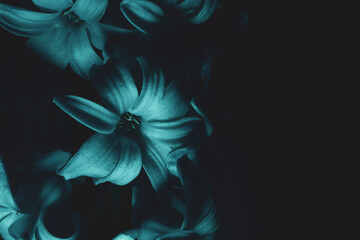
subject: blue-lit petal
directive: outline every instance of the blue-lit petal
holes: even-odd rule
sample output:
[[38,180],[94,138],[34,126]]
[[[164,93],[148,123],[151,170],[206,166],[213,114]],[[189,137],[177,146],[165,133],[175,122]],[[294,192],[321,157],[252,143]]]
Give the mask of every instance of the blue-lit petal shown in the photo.
[[136,177],[137,177],[141,169],[142,165],[142,156],[140,148],[136,141],[132,139],[124,137],[118,137],[117,142],[118,142],[117,149],[114,153],[112,157],[116,159],[118,163],[114,169],[105,177],[93,179],[96,185],[105,182],[111,182],[117,185],[124,185],[132,181]]
[[165,144],[170,147],[175,148],[184,147],[189,139],[194,138],[191,135],[192,132],[194,132],[201,122],[201,119],[194,117],[184,117],[177,120],[171,121],[155,121],[143,122],[141,126],[141,132],[145,135],[150,139]]
[[175,82],[171,82],[165,89],[163,97],[157,101],[153,101],[152,109],[161,109],[161,111],[157,112],[157,116],[153,119],[156,120],[169,120],[176,119],[180,117],[185,115],[188,111],[190,107],[189,101],[185,99],[180,90],[176,85]]
[[192,231],[188,231],[174,230],[159,237],[155,240],[193,240],[200,239],[198,235]]
[[185,115],[189,109],[190,104],[182,95],[179,89],[175,84],[175,82],[171,82],[164,90],[165,85],[164,82],[164,77],[161,71],[158,75],[153,69],[153,74],[148,77],[148,73],[143,80],[143,88],[139,98],[131,110],[131,113],[140,116],[147,121],[154,120],[168,120],[177,119],[180,117]]
[[95,51],[91,43],[87,32],[85,28],[79,28],[74,30],[70,36],[69,39],[68,51],[69,55],[69,61],[70,65],[75,72],[85,79],[89,79],[90,70],[93,65],[102,65],[103,61],[100,57]]
[[10,235],[15,239],[26,239],[33,240],[35,235],[35,231],[38,221],[39,215],[35,214],[22,214],[20,218],[19,218],[12,224],[10,226],[8,230]]
[[141,67],[143,76],[143,80],[141,92],[139,97],[130,110],[132,114],[139,116],[146,120],[151,120],[149,119],[155,118],[161,113],[162,109],[156,107],[155,104],[159,102],[163,98],[164,94],[165,86],[165,80],[162,71],[157,71],[153,68],[149,66],[148,62],[144,58],[140,57],[137,59]]
[[26,175],[26,176],[21,183],[16,193],[15,199],[23,212],[34,214],[40,214],[45,211],[48,207],[61,201],[64,197],[68,195],[71,190],[71,183],[65,182],[63,178],[55,174],[45,173],[43,174],[36,174]]
[[102,67],[94,68],[92,79],[105,105],[120,115],[129,110],[131,106],[133,106],[135,102],[138,97],[138,91],[133,78],[129,70],[125,67],[116,63],[115,61],[110,60]]
[[65,177],[65,179],[72,179],[81,176],[86,176],[94,178],[102,178],[107,176],[114,171],[120,160],[121,152],[122,140],[119,136],[115,134],[105,135],[100,133],[96,133],[83,144],[73,157],[67,164],[64,168],[60,169],[57,173]]
[[46,60],[58,67],[62,69],[65,69],[69,62],[68,51],[68,43],[72,28],[68,25],[69,23],[62,19],[55,24],[50,28],[45,31],[41,34],[30,38],[26,43],[29,48],[38,54]]
[[10,235],[9,231],[9,227],[17,220],[22,216],[22,214],[18,214],[15,212],[10,212],[5,215],[1,217],[1,206],[0,208],[0,233],[1,237],[5,240],[14,240],[14,238]]
[[176,86],[175,82],[172,82],[166,87],[165,92],[163,98],[159,101],[154,103],[155,107],[157,108],[161,108],[162,110],[158,116],[157,115],[156,120],[159,120],[176,119],[180,117],[185,115],[188,111],[190,107],[189,101],[187,101],[181,93],[180,89]]
[[43,218],[40,219],[38,223],[36,234],[36,240],[76,240],[79,234],[80,230],[80,218],[79,216],[75,214],[73,219],[75,227],[74,225],[75,232],[69,237],[64,238],[60,238],[53,235],[47,230],[43,222]]
[[72,0],[32,0],[35,5],[42,9],[46,10],[55,11],[59,11],[63,10],[72,6],[73,2]]
[[205,0],[201,1],[185,0],[176,5],[175,8],[183,12],[183,19],[193,24],[199,24],[206,21],[212,15],[215,10],[218,3],[218,0]]
[[114,238],[112,239],[115,240],[133,240],[137,239],[132,237],[132,236],[125,234],[122,233],[118,235]]
[[141,31],[150,35],[154,34],[158,34],[161,30],[163,26],[164,22],[165,14],[164,12],[159,6],[152,2],[147,0],[125,0],[120,3],[120,8],[122,12],[129,22],[135,27]]
[[191,102],[191,105],[198,114],[203,118],[205,126],[206,136],[209,137],[213,132],[213,127],[208,117],[207,118],[208,114],[206,112],[206,101],[205,103],[203,97],[199,96],[195,97],[194,97]]
[[33,204],[32,205],[36,204],[36,209],[41,211],[45,211],[48,207],[53,205],[63,199],[63,197],[67,195],[71,190],[71,184],[67,182],[64,181],[64,179],[54,174],[53,174],[48,177],[40,179],[37,184],[36,181],[33,188],[34,189],[39,188],[39,190],[36,195],[33,201],[35,202],[27,203],[28,205]]
[[71,153],[60,150],[56,150],[47,154],[43,154],[42,156],[38,158],[38,160],[30,164],[26,169],[41,171],[51,171],[59,169],[65,165],[68,162],[72,155]]
[[208,184],[204,175],[200,170],[198,166],[187,158],[184,157],[178,160],[178,170],[180,179],[184,187],[186,201],[187,203],[187,212],[181,229],[186,230],[190,230],[194,231],[200,235],[206,235],[215,232],[217,228],[217,222],[215,216],[215,206],[214,201],[211,195],[210,188]]
[[0,157],[0,203],[0,207],[5,208],[12,209],[10,210],[18,211],[18,207],[14,200],[13,196],[11,192],[10,186],[8,180],[3,162],[1,156]]
[[102,18],[104,14],[108,4],[108,0],[90,0],[92,1],[86,0],[77,0],[71,9],[71,11],[74,11],[79,18],[87,22],[97,22]]
[[91,45],[100,50],[103,51],[107,40],[103,26],[107,26],[104,24],[99,23],[95,24],[88,24],[84,27],[87,29],[88,36],[90,40],[91,44]]
[[176,149],[169,152],[167,160],[166,162],[168,168],[171,173],[176,176],[179,176],[177,164],[178,159],[183,157],[186,156],[192,161],[195,162],[197,162],[197,155],[199,148],[199,146],[190,145],[185,147]]
[[171,231],[176,231],[176,229],[171,228],[167,226],[168,222],[164,221],[164,219],[154,219],[150,219],[141,224],[141,226],[139,230],[138,237],[137,239],[142,240],[149,240],[158,239],[161,235]]
[[37,12],[16,7],[5,4],[0,4],[0,26],[10,32],[17,35],[27,37],[33,36],[44,33],[46,31],[53,25],[55,24],[59,17],[60,13],[45,13]]
[[118,116],[100,105],[89,100],[79,97],[71,95],[64,96],[54,97],[53,102],[60,108],[65,112],[78,121],[84,125],[98,132],[107,134],[111,133],[115,130],[117,122],[119,121],[119,116]]
[[156,192],[157,191],[161,189],[161,188],[167,184],[169,175],[168,170],[162,156],[154,146],[149,142],[147,142],[145,149],[145,153],[143,157],[143,166],[146,173],[149,178],[152,185]]

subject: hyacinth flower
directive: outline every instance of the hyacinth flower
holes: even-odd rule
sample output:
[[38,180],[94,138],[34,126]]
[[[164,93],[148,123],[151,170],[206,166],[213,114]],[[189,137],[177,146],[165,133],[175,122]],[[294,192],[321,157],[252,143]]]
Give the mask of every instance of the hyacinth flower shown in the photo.
[[103,63],[102,58],[96,53],[95,49],[103,50],[106,42],[106,36],[110,33],[131,35],[135,31],[126,30],[99,23],[104,14],[108,4],[108,0],[38,0],[33,0],[33,2],[38,8],[45,12],[38,12],[20,8],[4,4],[0,4],[0,26],[14,34],[25,37],[30,37],[27,41],[27,46],[48,61],[62,69],[65,69],[68,63],[74,71],[82,77],[88,79],[90,69],[94,64],[99,65]]
[[197,165],[184,156],[177,163],[179,175],[185,194],[185,215],[183,221],[179,223],[179,219],[172,216],[155,216],[147,220],[141,224],[139,229],[130,230],[120,234],[113,239],[116,240],[172,240],[181,240],[179,239],[188,240],[213,240],[218,226],[216,218],[216,210],[209,186],[204,175],[200,170]]
[[[80,176],[86,176],[94,178],[94,183],[97,184],[108,181],[118,185],[124,185],[132,181],[139,173],[143,167],[156,191],[167,182],[169,171],[174,170],[168,166],[169,162],[164,160],[171,154],[175,156],[184,149],[190,149],[194,139],[194,134],[198,132],[201,122],[201,118],[186,115],[191,104],[184,100],[174,82],[166,85],[162,71],[150,67],[145,59],[138,57],[138,62],[142,70],[143,77],[140,95],[133,77],[128,69],[112,60],[108,61],[105,65],[94,70],[92,79],[106,107],[81,97],[71,95],[54,97],[54,103],[73,118],[96,132],[93,136],[86,141],[64,167],[56,171],[67,179],[71,179]],[[176,171],[171,172],[176,175]]]
[[30,240],[74,240],[77,238],[79,231],[79,219],[75,218],[76,229],[73,235],[67,238],[60,238],[53,235],[47,230],[44,224],[44,218],[46,210],[61,200],[69,191],[69,185],[56,175],[52,175],[44,177],[38,177],[33,180],[28,181],[19,189],[15,198],[13,197],[8,180],[2,159],[0,158],[0,233],[1,237],[5,240],[25,239]]
[[218,4],[218,0],[163,0],[159,1],[145,0],[123,0],[120,4],[120,9],[128,21],[136,28],[144,33],[152,35],[156,35],[161,32],[167,24],[169,28],[174,27],[173,22],[172,14],[177,15],[184,22],[192,24],[199,24],[204,22],[212,15]]

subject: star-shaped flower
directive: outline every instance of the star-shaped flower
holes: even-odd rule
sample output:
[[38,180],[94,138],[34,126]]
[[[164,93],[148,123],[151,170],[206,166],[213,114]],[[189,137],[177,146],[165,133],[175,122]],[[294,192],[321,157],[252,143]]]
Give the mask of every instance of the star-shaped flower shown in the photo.
[[69,64],[74,71],[87,80],[90,69],[94,64],[99,65],[103,63],[101,57],[95,52],[95,48],[103,50],[106,40],[106,33],[127,34],[131,34],[135,32],[126,30],[99,23],[104,14],[108,4],[108,0],[75,0],[33,0],[33,3],[45,12],[38,12],[20,8],[4,4],[0,4],[0,26],[14,34],[25,37],[29,37],[27,44],[29,47],[53,64],[63,69]]
[[[12,194],[2,159],[0,158],[0,235],[5,240],[25,239],[32,240],[47,240],[51,239],[56,240],[75,240],[79,232],[79,219],[75,218],[76,228],[75,234],[68,238],[58,238],[49,233],[44,224],[44,215],[47,209],[55,203],[58,202],[69,189],[65,182],[56,175],[38,176],[26,182],[28,185],[23,186],[17,194],[15,200]],[[18,203],[21,203],[21,207],[19,207]]]
[[124,185],[132,181],[139,173],[143,166],[154,188],[159,189],[167,180],[169,170],[177,175],[176,169],[171,166],[171,161],[165,161],[170,153],[178,155],[179,150],[191,148],[193,142],[198,140],[193,136],[198,132],[202,120],[198,117],[186,115],[190,107],[190,103],[181,96],[179,90],[173,82],[166,86],[162,71],[151,68],[143,58],[137,58],[142,69],[143,79],[141,91],[139,95],[133,76],[128,69],[110,60],[94,74],[93,80],[106,107],[81,97],[69,95],[54,98],[54,103],[64,111],[81,123],[97,132],[81,146],[77,152],[70,160],[58,173],[67,179],[71,179],[80,176],[88,176],[93,178],[96,184],[108,181],[118,185]]
[[183,21],[192,24],[199,24],[206,21],[213,13],[218,3],[218,0],[164,0],[160,1],[144,0],[123,0],[120,4],[121,11],[130,23],[139,30],[147,34],[155,35],[162,31],[167,23],[170,28],[175,26],[171,24],[174,20],[173,17],[178,16]]

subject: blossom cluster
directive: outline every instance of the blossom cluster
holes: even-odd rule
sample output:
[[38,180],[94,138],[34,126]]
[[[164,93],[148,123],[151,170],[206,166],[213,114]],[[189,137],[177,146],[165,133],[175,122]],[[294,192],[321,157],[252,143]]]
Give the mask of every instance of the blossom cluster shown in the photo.
[[[87,229],[81,226],[82,216],[61,205],[72,191],[75,179],[90,178],[96,186],[105,182],[120,186],[132,185],[132,207],[143,216],[135,219],[131,228],[114,236],[113,240],[214,239],[218,224],[216,219],[215,204],[208,181],[199,164],[198,155],[203,140],[212,134],[213,129],[207,114],[206,97],[212,60],[216,54],[216,49],[206,46],[199,50],[200,54],[185,50],[186,46],[182,37],[187,28],[200,27],[222,6],[220,0],[32,0],[32,10],[0,2],[0,26],[11,33],[26,38],[26,46],[47,62],[63,70],[68,67],[84,81],[96,89],[100,100],[92,100],[94,96],[65,95],[53,96],[52,101],[60,109],[94,133],[73,153],[60,148],[37,156],[31,163],[19,168],[27,174],[15,192],[8,177],[7,159],[0,153],[0,233],[3,239],[56,240],[90,239],[82,237],[81,232]],[[50,211],[61,207],[71,213],[68,217],[74,231],[63,239],[48,229],[47,217]],[[147,186],[133,181],[140,177],[142,172],[146,177],[158,201],[163,202],[165,211],[145,215],[143,201]],[[201,86],[199,90],[188,86]],[[164,41],[174,43],[164,45]],[[190,81],[199,81],[189,85]]]

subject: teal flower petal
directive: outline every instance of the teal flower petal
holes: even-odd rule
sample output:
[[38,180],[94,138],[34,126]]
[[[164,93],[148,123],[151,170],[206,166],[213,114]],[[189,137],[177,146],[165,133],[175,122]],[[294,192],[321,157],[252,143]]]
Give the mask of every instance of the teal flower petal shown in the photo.
[[[167,227],[168,222],[162,221],[154,217],[154,219],[149,219],[142,223],[138,233],[138,238],[136,239],[143,240],[149,240],[158,239],[161,235],[171,231],[175,231],[177,230],[168,226]],[[165,219],[160,219],[163,220]]]
[[151,142],[147,142],[145,148],[145,153],[143,159],[143,166],[146,173],[155,191],[159,191],[161,188],[167,184],[169,175],[168,170],[161,154],[154,145],[151,144]]
[[0,208],[0,233],[1,237],[5,240],[14,240],[14,238],[10,235],[9,231],[9,227],[22,216],[22,214],[18,214],[15,212],[10,212],[5,215],[6,216],[1,217],[1,206]]
[[46,60],[58,67],[62,69],[65,69],[69,62],[68,51],[68,43],[71,32],[71,28],[65,20],[59,20],[55,25],[50,28],[43,31],[42,34],[32,37],[26,43],[29,48],[38,54]]
[[156,107],[154,103],[158,103],[162,99],[164,95],[165,85],[165,80],[162,71],[157,71],[153,68],[149,66],[148,62],[143,58],[137,58],[138,61],[141,67],[143,76],[143,80],[141,92],[139,97],[132,107],[131,106],[130,112],[135,115],[140,116],[146,120],[149,120],[158,116],[162,109]]
[[97,22],[102,18],[104,14],[108,4],[108,0],[90,0],[92,1],[86,0],[77,0],[74,4],[70,11],[73,11],[81,19],[87,22]]
[[[165,89],[164,77],[161,71],[157,73],[153,70],[153,75],[146,74],[143,80],[143,87],[139,98],[130,111],[134,114],[143,117],[146,121],[155,120],[172,120],[177,119],[185,115],[188,111],[190,107],[189,103],[182,95],[179,89],[175,84],[175,82],[171,82]],[[152,70],[148,70],[149,73]]]
[[12,194],[11,191],[8,180],[2,160],[0,155],[0,212],[0,234],[4,240],[13,240],[8,231],[9,228],[11,224],[17,220],[20,216],[17,212],[19,210],[18,206],[15,202]]
[[59,169],[65,165],[68,162],[72,155],[71,153],[60,150],[55,150],[47,154],[42,154],[37,161],[34,162],[29,165],[26,169],[40,171],[51,171]]
[[94,68],[93,75],[92,79],[105,105],[115,112],[120,116],[127,111],[133,106],[135,102],[138,97],[138,91],[133,78],[129,70],[123,66],[117,64],[110,59],[103,67]]
[[216,231],[217,227],[217,222],[215,216],[215,204],[213,199],[211,195],[210,188],[206,181],[205,177],[197,166],[187,158],[185,157],[178,160],[178,170],[180,179],[184,187],[185,195],[187,206],[187,211],[181,230],[191,230],[195,232],[200,235],[205,235],[210,234]]
[[98,23],[96,24],[88,24],[84,27],[87,29],[88,36],[90,40],[92,46],[102,51],[104,50],[107,39],[105,32],[103,27],[108,25],[104,24]]
[[32,240],[34,239],[35,231],[38,222],[38,218],[39,216],[35,214],[21,214],[21,218],[20,216],[16,221],[11,224],[8,230],[10,235],[15,239],[27,239]]
[[74,227],[75,231],[74,232],[70,237],[64,238],[60,238],[55,236],[48,232],[43,222],[43,218],[40,219],[38,223],[36,234],[36,240],[76,240],[79,234],[80,230],[80,218],[79,216],[75,214],[73,218],[74,223]]
[[184,157],[184,156],[188,157],[191,161],[196,162],[197,162],[197,154],[199,149],[199,145],[195,146],[192,146],[190,145],[185,147],[172,150],[168,155],[168,158],[166,162],[167,164],[167,166],[170,172],[176,176],[179,177],[178,169],[177,164],[178,159]]
[[176,5],[175,8],[183,12],[183,19],[188,22],[194,24],[199,24],[205,22],[212,15],[216,8],[218,3],[218,0],[205,0],[201,1],[185,0]]
[[213,126],[210,121],[208,117],[207,117],[208,115],[206,111],[206,102],[204,102],[204,96],[196,96],[198,97],[194,97],[190,103],[194,110],[204,119],[206,135],[208,138],[213,132]]
[[85,79],[89,79],[90,70],[93,65],[102,65],[103,63],[102,59],[97,55],[94,49],[91,44],[88,34],[85,28],[79,28],[73,30],[69,38],[68,52],[69,56],[69,61],[70,65],[75,72]]
[[199,125],[203,121],[196,117],[184,117],[177,120],[171,121],[152,121],[144,122],[141,126],[141,132],[145,135],[151,140],[159,142],[173,148],[185,147],[190,138],[192,138],[191,134]]
[[175,230],[173,231],[165,234],[160,237],[157,238],[157,240],[191,240],[202,239],[197,234],[192,231],[187,231]]
[[59,17],[61,13],[45,13],[37,12],[16,7],[5,4],[0,4],[0,26],[12,33],[20,36],[29,37],[41,34],[47,30],[58,21]]
[[107,135],[96,133],[84,143],[65,167],[57,171],[58,174],[64,176],[66,180],[75,178],[79,176],[86,176],[98,179],[95,183],[103,182],[108,180],[116,184],[123,185],[133,180],[139,173],[141,166],[141,156],[139,155],[138,148],[132,141],[135,140],[122,138],[115,134]]
[[174,81],[173,80],[166,88],[163,97],[157,101],[153,101],[152,109],[162,109],[157,114],[156,118],[152,118],[155,120],[173,120],[183,116],[187,113],[190,107],[189,101],[185,99],[180,90],[176,85]]
[[132,236],[125,234],[122,233],[118,235],[114,238],[112,239],[115,240],[135,240],[137,239],[132,237]]
[[53,102],[60,108],[65,112],[78,121],[84,125],[98,132],[108,134],[114,131],[119,120],[119,116],[118,116],[100,105],[91,101],[77,96],[68,95],[64,96],[54,97]]
[[124,185],[132,181],[136,177],[137,177],[141,169],[142,165],[142,156],[140,148],[138,144],[132,139],[124,137],[119,137],[118,142],[117,150],[113,152],[112,158],[115,158],[118,162],[115,168],[105,177],[93,179],[96,185],[105,182],[111,182],[117,185]]
[[152,2],[147,0],[123,0],[120,4],[120,8],[122,12],[129,22],[135,27],[139,30],[147,34],[153,35],[154,34],[158,34],[161,30],[163,26],[164,22],[165,14],[163,10],[159,6]]
[[[15,202],[13,196],[11,192],[10,186],[8,180],[3,162],[1,156],[0,157],[0,204],[0,208],[4,210],[5,209],[9,209],[11,210],[18,211],[18,206]],[[1,213],[0,215],[0,220],[1,218]]]
[[72,6],[73,5],[73,1],[71,0],[32,0],[33,3],[38,7],[44,10],[53,11],[60,11],[68,8]]

